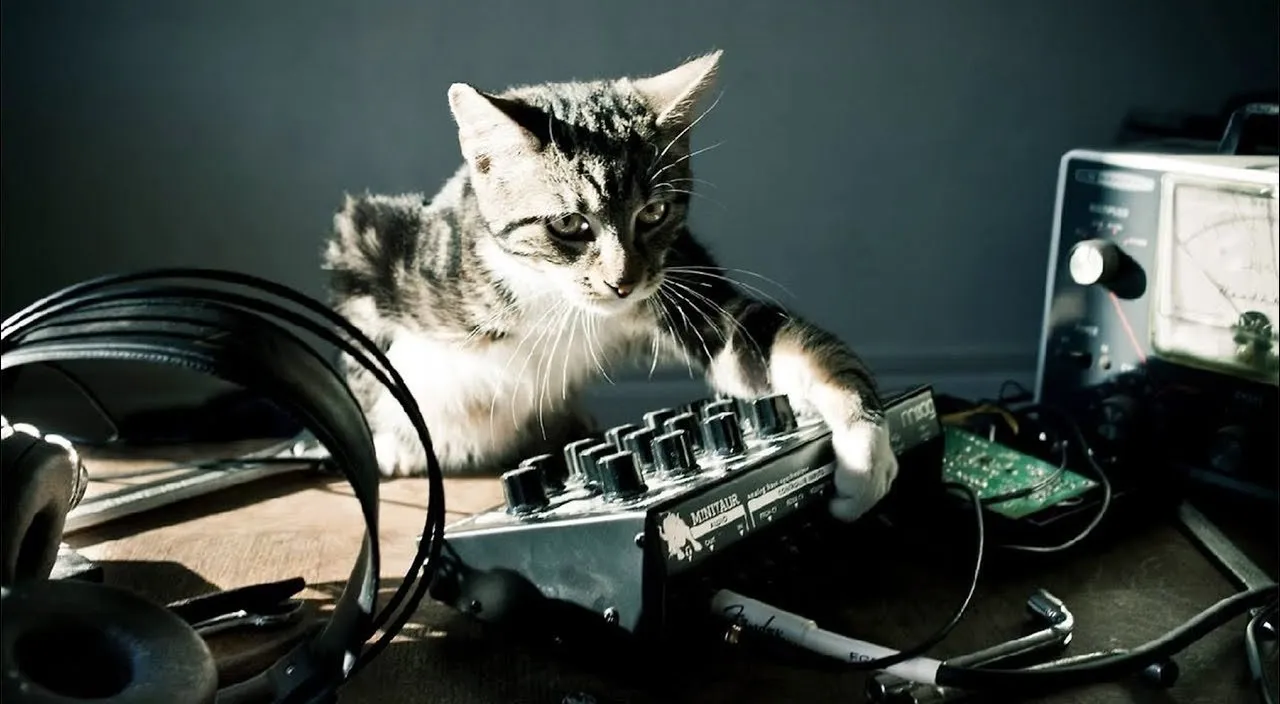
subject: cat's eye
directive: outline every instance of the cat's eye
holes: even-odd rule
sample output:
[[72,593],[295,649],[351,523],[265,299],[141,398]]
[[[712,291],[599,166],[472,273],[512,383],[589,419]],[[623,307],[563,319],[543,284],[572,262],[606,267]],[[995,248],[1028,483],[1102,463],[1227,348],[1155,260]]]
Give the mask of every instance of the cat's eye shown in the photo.
[[637,214],[637,219],[641,224],[651,227],[663,221],[667,215],[668,211],[668,204],[663,201],[653,201],[644,206]]
[[585,217],[579,214],[571,214],[550,220],[547,224],[548,229],[557,236],[565,239],[576,240],[588,239],[591,234],[591,226]]

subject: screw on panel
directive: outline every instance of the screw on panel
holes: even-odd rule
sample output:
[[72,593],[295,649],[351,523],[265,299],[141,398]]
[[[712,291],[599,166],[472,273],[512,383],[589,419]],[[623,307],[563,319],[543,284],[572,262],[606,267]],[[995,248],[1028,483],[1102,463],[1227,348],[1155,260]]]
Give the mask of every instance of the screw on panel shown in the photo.
[[620,619],[620,615],[617,609],[612,607],[610,607],[604,610],[603,616],[606,622],[610,624],[617,624]]
[[634,540],[634,544],[638,547],[643,547],[644,541],[644,536],[643,532],[635,534]]
[[467,603],[464,609],[465,612],[471,614],[478,614],[482,609],[482,603],[473,599]]

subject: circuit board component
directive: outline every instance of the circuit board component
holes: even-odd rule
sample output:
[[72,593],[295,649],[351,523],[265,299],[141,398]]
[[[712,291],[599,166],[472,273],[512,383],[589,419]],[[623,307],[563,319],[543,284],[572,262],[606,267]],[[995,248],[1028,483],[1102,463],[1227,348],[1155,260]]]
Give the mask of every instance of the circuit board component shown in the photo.
[[1026,454],[958,427],[946,426],[945,431],[945,452],[943,462],[944,481],[965,483],[975,491],[988,510],[1012,519],[1022,518],[1067,501],[1073,501],[1097,485],[1096,481],[1067,469]]

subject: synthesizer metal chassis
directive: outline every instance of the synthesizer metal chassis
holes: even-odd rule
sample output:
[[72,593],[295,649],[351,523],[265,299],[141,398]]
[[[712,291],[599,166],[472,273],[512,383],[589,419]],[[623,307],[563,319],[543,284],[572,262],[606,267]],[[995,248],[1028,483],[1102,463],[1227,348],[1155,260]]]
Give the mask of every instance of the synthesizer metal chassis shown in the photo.
[[[686,476],[667,478],[645,475],[647,490],[630,500],[609,501],[571,482],[538,513],[521,513],[503,505],[447,526],[443,569],[431,588],[432,597],[482,622],[566,640],[585,633],[662,638],[705,621],[714,589],[761,584],[799,566],[805,555],[831,535],[822,529],[833,487],[834,456],[827,427],[817,418],[799,418],[793,431],[765,438],[752,431],[748,420],[743,452],[724,459],[707,453],[698,456],[698,467]],[[901,472],[890,497],[940,491],[942,436],[931,388],[921,387],[889,400],[885,410]]]

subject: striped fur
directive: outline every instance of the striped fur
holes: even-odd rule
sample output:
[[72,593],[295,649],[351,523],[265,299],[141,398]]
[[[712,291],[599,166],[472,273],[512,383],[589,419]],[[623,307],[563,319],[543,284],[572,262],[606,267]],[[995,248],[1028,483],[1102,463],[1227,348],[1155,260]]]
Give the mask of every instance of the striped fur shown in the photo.
[[[509,468],[522,457],[550,451],[593,430],[577,402],[585,386],[621,366],[679,363],[704,370],[713,388],[744,397],[780,392],[820,412],[833,427],[838,459],[836,515],[854,518],[883,495],[897,472],[887,445],[873,376],[852,351],[832,335],[735,286],[685,226],[693,188],[691,137],[720,59],[717,52],[652,78],[528,85],[493,96],[459,83],[448,91],[465,163],[435,196],[349,196],[335,217],[335,231],[324,254],[336,308],[382,346],[413,391],[427,421],[442,465],[451,474],[491,473]],[[369,419],[385,475],[419,473],[425,458],[403,414],[366,374],[353,366],[348,377]]]

